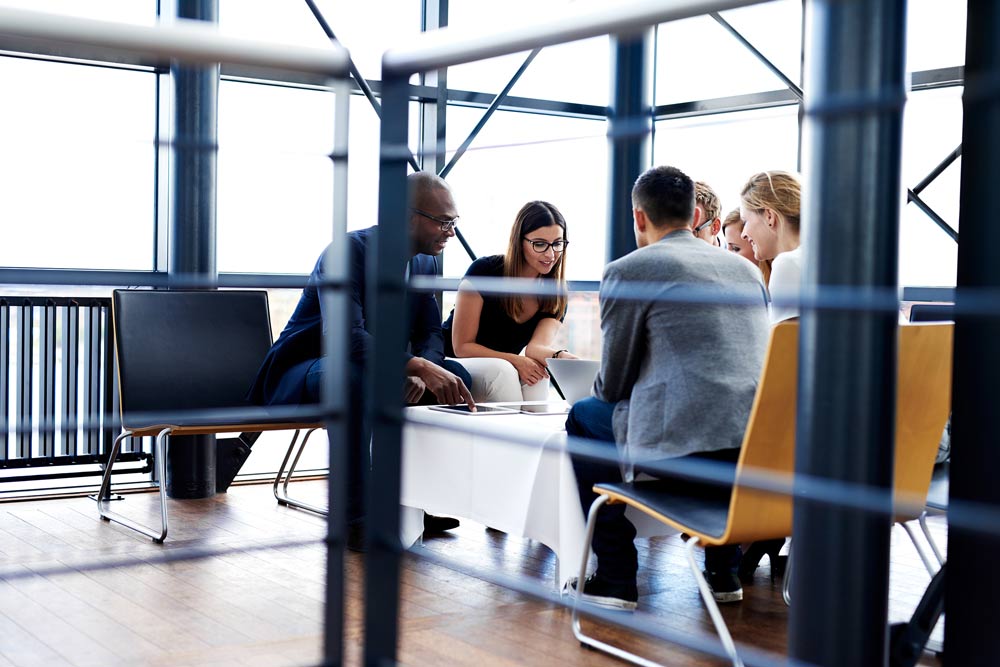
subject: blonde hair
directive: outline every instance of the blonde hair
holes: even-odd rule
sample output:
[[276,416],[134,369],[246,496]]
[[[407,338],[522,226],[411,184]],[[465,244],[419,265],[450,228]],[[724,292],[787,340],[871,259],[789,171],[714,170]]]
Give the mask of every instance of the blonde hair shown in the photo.
[[801,186],[797,176],[791,173],[782,171],[766,171],[752,175],[741,191],[741,203],[747,209],[759,212],[769,209],[781,215],[788,224],[798,231],[800,222]]
[[[566,223],[560,211],[553,205],[544,201],[531,201],[524,205],[518,213],[511,231],[508,248],[504,257],[504,278],[520,278],[520,271],[526,262],[523,247],[523,240],[529,234],[538,229],[554,225],[561,227],[563,232],[563,240],[568,242]],[[554,280],[560,289],[558,295],[538,295],[539,311],[562,317],[567,306],[565,271],[565,250],[557,256],[553,269],[547,274],[541,275],[540,278]],[[507,295],[502,298],[503,309],[508,316],[516,321],[523,309],[523,297],[519,295]]]
[[699,181],[695,183],[695,201],[696,205],[701,206],[705,213],[706,220],[713,220],[721,216],[721,203],[717,195],[711,187],[706,183]]
[[743,222],[739,208],[737,208],[729,212],[724,218],[721,229],[724,234],[726,228],[734,224],[740,223],[740,228],[742,231]]

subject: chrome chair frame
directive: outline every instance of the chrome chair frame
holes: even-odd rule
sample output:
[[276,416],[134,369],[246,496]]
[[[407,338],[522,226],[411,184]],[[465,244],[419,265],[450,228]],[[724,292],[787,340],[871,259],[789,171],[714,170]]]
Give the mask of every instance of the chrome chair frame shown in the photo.
[[[273,482],[273,494],[279,504],[309,511],[325,516],[329,515],[329,509],[292,498],[288,493],[288,486],[309,439],[313,432],[320,429],[316,428],[309,428],[295,450],[301,430],[296,430],[294,434]],[[290,458],[292,462],[290,467],[287,466]],[[293,450],[295,451],[294,458],[292,456]]]

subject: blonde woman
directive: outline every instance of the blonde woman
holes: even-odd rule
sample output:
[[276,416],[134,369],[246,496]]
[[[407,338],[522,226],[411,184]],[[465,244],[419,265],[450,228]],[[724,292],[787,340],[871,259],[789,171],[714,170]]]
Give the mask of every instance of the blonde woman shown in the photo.
[[[471,390],[475,399],[482,402],[499,401],[545,400],[548,396],[547,358],[577,358],[568,351],[553,346],[566,310],[565,252],[568,245],[565,220],[555,205],[542,201],[533,201],[524,205],[516,216],[506,253],[477,259],[470,267],[459,287],[455,308],[444,326],[445,355],[460,358],[473,379]],[[521,294],[499,295],[481,293],[475,286],[478,277],[502,277],[549,281],[559,287],[558,294],[541,296]]]
[[769,282],[771,267],[771,260],[757,262],[752,245],[742,238],[744,223],[738,207],[727,214],[722,224],[722,231],[726,249],[746,259],[758,267],[761,271],[766,286]]
[[741,237],[750,243],[757,261],[772,260],[769,289],[773,301],[777,301],[779,305],[772,305],[771,318],[773,323],[799,316],[798,305],[780,302],[794,299],[799,295],[802,258],[800,243],[800,214],[801,186],[796,175],[781,171],[767,171],[753,175],[744,187],[741,194],[741,215],[745,223]]

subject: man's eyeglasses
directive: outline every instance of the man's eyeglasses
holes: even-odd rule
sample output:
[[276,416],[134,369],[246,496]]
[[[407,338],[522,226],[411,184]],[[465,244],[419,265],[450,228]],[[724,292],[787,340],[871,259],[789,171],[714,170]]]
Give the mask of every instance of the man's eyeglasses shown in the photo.
[[693,235],[697,236],[701,231],[707,227],[709,227],[714,223],[715,219],[709,219],[704,222],[696,227],[692,229]]
[[430,214],[422,210],[415,208],[410,209],[415,213],[431,220],[439,224],[442,232],[449,232],[457,226],[459,220],[459,216],[449,219],[441,218]]
[[563,252],[568,243],[569,242],[561,239],[553,242],[549,242],[542,240],[523,239],[530,243],[534,252],[541,254],[546,252],[551,247],[554,252],[558,254]]

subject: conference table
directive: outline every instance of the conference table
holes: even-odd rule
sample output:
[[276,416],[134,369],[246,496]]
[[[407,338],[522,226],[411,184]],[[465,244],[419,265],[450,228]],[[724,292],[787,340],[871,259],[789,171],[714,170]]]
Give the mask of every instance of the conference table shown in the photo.
[[[537,540],[553,550],[557,557],[557,587],[576,574],[584,549],[585,515],[580,503],[574,471],[566,446],[565,415],[506,414],[477,416],[444,413],[425,407],[406,408],[403,436],[401,497],[401,537],[405,547],[416,543],[422,536],[423,512],[464,518],[512,535]],[[628,514],[640,536],[671,534],[670,528],[630,509]]]

